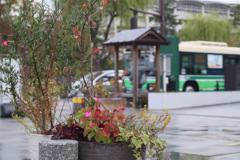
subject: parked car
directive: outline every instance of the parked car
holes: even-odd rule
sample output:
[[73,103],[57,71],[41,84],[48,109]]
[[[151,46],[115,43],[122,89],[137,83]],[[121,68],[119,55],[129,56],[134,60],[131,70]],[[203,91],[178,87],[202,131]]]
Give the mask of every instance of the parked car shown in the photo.
[[[110,85],[110,80],[114,79],[115,77],[115,70],[105,70],[101,71],[93,72],[93,86],[98,85],[96,84],[101,84],[105,86],[110,90],[113,87],[111,86]],[[72,97],[77,95],[79,92],[79,90],[84,89],[84,81],[82,77],[81,79],[72,84],[72,87],[73,89],[68,96],[68,97]],[[90,73],[85,76],[85,79],[88,85],[90,86],[91,82],[91,75]],[[124,71],[123,70],[119,70],[118,72],[119,74],[119,78],[118,83],[120,84],[124,83],[122,81],[122,77],[121,77]]]

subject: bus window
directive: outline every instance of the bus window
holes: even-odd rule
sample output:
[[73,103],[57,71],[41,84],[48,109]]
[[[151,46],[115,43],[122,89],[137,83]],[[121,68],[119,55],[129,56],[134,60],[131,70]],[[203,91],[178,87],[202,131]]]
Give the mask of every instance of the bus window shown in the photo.
[[183,54],[181,58],[181,72],[180,70],[181,74],[192,74],[192,56],[187,54]]
[[238,59],[235,57],[224,57],[224,65],[230,64],[234,64],[238,63]]
[[202,54],[197,54],[195,55],[194,56],[194,61],[193,70],[193,74],[207,74],[206,58],[206,56]]

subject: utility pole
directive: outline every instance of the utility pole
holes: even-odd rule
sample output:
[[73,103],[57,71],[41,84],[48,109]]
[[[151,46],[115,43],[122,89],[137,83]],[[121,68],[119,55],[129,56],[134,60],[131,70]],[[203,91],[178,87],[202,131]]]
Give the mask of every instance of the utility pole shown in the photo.
[[137,28],[137,20],[136,16],[138,12],[139,13],[151,15],[159,18],[160,20],[160,31],[162,36],[165,36],[165,13],[164,4],[164,0],[159,0],[159,5],[160,13],[158,14],[144,11],[132,8],[128,8],[133,12],[134,16],[133,18],[132,16],[131,23],[131,29],[133,29]]
[[165,36],[165,15],[164,4],[164,0],[159,0],[159,3],[160,7],[159,5],[160,11],[160,27],[161,35],[164,36]]

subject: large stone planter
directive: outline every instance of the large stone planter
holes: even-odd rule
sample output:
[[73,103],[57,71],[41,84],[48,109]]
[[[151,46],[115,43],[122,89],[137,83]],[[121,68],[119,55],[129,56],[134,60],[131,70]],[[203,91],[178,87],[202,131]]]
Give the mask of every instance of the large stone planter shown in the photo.
[[74,140],[53,140],[49,141],[44,141],[40,142],[39,147],[39,160],[78,160],[78,141]]
[[117,109],[121,107],[121,106],[126,107],[127,103],[126,99],[124,98],[99,98],[101,99],[101,103],[104,105],[105,109],[109,110],[111,112],[115,109]]
[[39,160],[39,143],[43,141],[50,141],[51,139],[51,137],[52,135],[35,134],[30,133],[29,134],[29,148],[31,159],[32,160]]
[[[136,160],[136,159],[133,155],[133,153],[132,148],[129,147],[127,143],[110,143],[110,144],[91,142],[79,142],[79,160]],[[142,147],[142,159],[145,160],[146,150],[146,146]]]

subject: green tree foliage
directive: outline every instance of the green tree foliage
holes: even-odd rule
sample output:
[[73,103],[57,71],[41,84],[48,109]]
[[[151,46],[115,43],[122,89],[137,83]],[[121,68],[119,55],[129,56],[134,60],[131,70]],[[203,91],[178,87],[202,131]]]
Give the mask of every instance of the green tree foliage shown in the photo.
[[114,19],[118,17],[120,20],[121,28],[124,29],[129,28],[130,26],[130,18],[133,16],[132,11],[129,10],[130,7],[141,10],[145,10],[152,7],[153,1],[154,0],[146,0],[142,1],[138,0],[117,0],[113,5],[109,5],[109,6],[106,11],[109,17],[109,22],[108,20],[107,29],[105,33],[104,39],[105,40],[109,39],[108,38],[108,34],[107,36],[106,32],[108,32],[108,27],[110,27]]
[[[105,23],[103,27],[104,29],[103,34],[104,36],[102,40],[97,38],[98,42],[96,42],[96,43],[108,40],[109,38],[109,33],[111,28],[114,21],[118,18],[120,19],[120,30],[125,29],[129,29],[130,27],[130,20],[133,15],[132,11],[129,9],[130,7],[141,10],[147,10],[147,9],[152,7],[153,1],[154,0],[116,0],[116,3],[112,4],[109,4],[108,8],[106,10],[107,18],[108,18],[106,23]],[[108,69],[109,66],[112,66],[111,63],[108,63],[111,56],[111,52],[107,55],[103,54],[96,59],[100,59],[99,63],[101,64],[101,69]],[[103,50],[104,54],[106,52],[105,49]],[[95,37],[98,35],[94,35]],[[121,62],[120,62],[121,64],[123,63]]]
[[[153,4],[153,0],[116,0],[116,2],[113,1],[115,0],[108,0],[108,4],[105,7],[104,15],[105,13],[107,18],[103,19],[102,20],[102,15],[95,15],[93,19],[95,23],[97,23],[102,21],[104,22],[100,24],[102,25],[97,25],[93,28],[91,28],[91,40],[92,38],[94,48],[95,48],[102,45],[102,42],[106,41],[109,37],[109,33],[111,28],[114,21],[118,18],[120,19],[121,29],[124,29],[129,28],[130,24],[130,19],[133,15],[131,10],[129,10],[130,7],[137,8],[135,9],[145,10]],[[103,49],[101,54],[101,52],[94,54],[94,70],[108,69],[112,69],[113,68],[113,64],[109,61],[111,54],[106,55],[104,49]],[[72,0],[74,3],[83,4],[85,0]],[[72,55],[72,60],[76,62],[77,58],[76,55]],[[76,44],[73,44],[73,50],[76,50],[77,48]],[[100,69],[100,64],[104,64],[103,65]],[[68,10],[69,13],[71,13],[71,10]]]
[[240,24],[240,5],[237,5],[234,12],[234,18],[233,23],[235,26],[239,26]]
[[232,32],[234,28],[231,21],[223,17],[218,16],[215,14],[207,15],[203,15],[199,14],[197,15],[193,15],[193,17],[188,19],[184,22],[182,30],[176,35],[179,36],[179,37],[181,41],[201,40],[212,41],[216,41],[227,42],[234,37],[232,37]]
[[[171,5],[174,1],[175,0],[165,0],[164,2],[165,18],[165,33],[167,34],[174,35],[175,33],[175,26],[179,24],[180,24],[176,19],[176,15],[173,14],[174,12],[175,7]],[[155,11],[159,13],[160,13],[160,11],[159,7],[155,10]],[[160,22],[160,19],[159,18],[155,18],[155,21]],[[159,6],[159,0],[157,0],[156,6],[157,5]]]
[[[11,98],[13,103],[33,124],[36,132],[42,133],[53,129],[57,104],[59,96],[62,95],[63,88],[65,85],[63,80],[63,85],[58,79],[59,75],[62,75],[66,72],[71,73],[71,70],[76,67],[80,70],[83,76],[88,63],[90,63],[92,55],[94,50],[90,36],[90,28],[95,26],[92,22],[96,14],[103,15],[104,9],[101,10],[102,1],[96,0],[85,0],[86,8],[82,9],[82,4],[75,3],[71,0],[55,0],[55,8],[50,10],[49,7],[39,3],[35,3],[30,0],[26,0],[17,15],[13,16],[8,11],[7,14],[8,22],[12,29],[13,39],[6,45],[0,42],[0,59],[1,63],[0,70],[3,75],[0,79],[1,84],[6,84],[7,88],[0,85],[0,91]],[[68,56],[71,51],[71,45],[74,40],[78,45],[78,53],[80,61],[77,65],[68,60]],[[64,14],[69,3],[74,3],[71,7],[69,15]],[[10,62],[15,60],[18,64],[20,71],[15,70],[13,64]],[[22,47],[24,51],[17,55],[14,51],[18,49],[17,45]],[[22,86],[22,92],[19,91],[18,84]],[[24,124],[24,122],[16,116],[17,120]]]
[[11,33],[11,28],[8,24],[5,19],[5,11],[6,7],[11,7],[15,4],[16,5],[18,1],[16,0],[6,0],[3,4],[3,1],[0,1],[0,35],[4,36],[6,36],[2,38],[5,39],[7,38],[5,37]]

